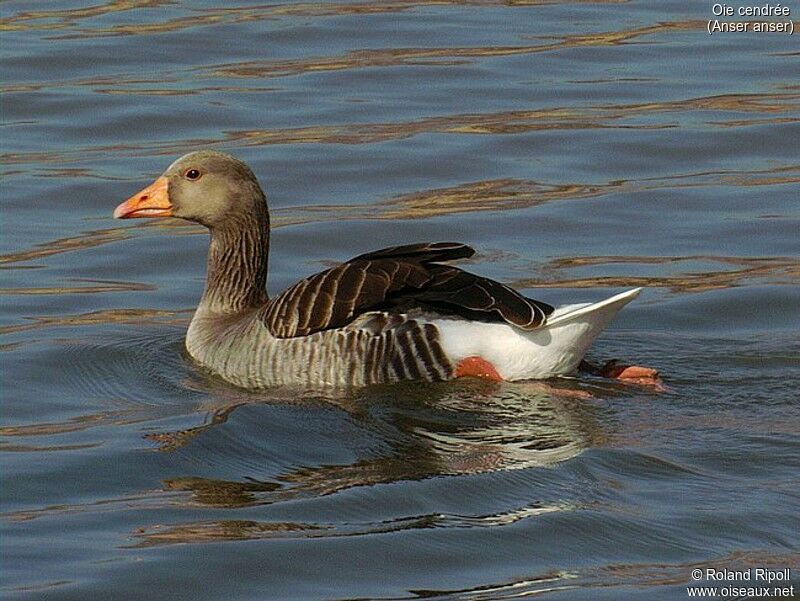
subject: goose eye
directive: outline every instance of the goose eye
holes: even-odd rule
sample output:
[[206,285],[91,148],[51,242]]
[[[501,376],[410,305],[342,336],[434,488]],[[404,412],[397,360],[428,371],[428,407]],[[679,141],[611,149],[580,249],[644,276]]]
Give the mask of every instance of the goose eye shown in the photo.
[[199,170],[195,169],[190,169],[185,172],[185,177],[190,180],[196,180],[200,178],[201,174]]

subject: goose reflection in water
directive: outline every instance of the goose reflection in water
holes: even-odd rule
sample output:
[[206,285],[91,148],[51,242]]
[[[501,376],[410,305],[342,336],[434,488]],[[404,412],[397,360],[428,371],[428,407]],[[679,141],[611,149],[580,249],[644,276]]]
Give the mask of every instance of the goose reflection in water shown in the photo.
[[[376,386],[338,397],[312,395],[291,399],[258,399],[257,395],[225,387],[216,390],[206,423],[190,429],[147,434],[146,438],[157,443],[159,450],[169,452],[186,447],[213,429],[226,423],[236,410],[259,404],[281,403],[294,405],[300,410],[323,403],[342,411],[359,427],[373,435],[380,434],[382,453],[359,458],[350,465],[299,466],[276,477],[278,483],[233,482],[188,476],[169,479],[165,487],[171,490],[193,490],[196,502],[225,506],[241,506],[245,494],[254,503],[277,501],[301,495],[327,495],[351,487],[447,475],[550,466],[573,457],[604,436],[592,416],[592,407],[581,402],[592,395],[587,389],[570,387],[568,381],[558,386],[543,382],[499,383],[475,380],[442,384]],[[342,436],[333,442],[348,444]]]
[[[361,445],[346,435],[324,431],[333,421],[326,419],[319,424],[318,440],[299,430],[289,436],[307,436],[302,445],[337,445],[356,457],[351,463],[294,465],[267,476],[241,479],[241,466],[235,466],[239,480],[183,475],[164,480],[163,494],[190,492],[190,498],[178,501],[179,506],[235,509],[322,497],[353,488],[438,477],[555,466],[602,442],[605,436],[585,399],[592,396],[585,384],[569,381],[555,383],[535,382],[510,384],[466,379],[454,383],[378,386],[352,392],[349,396],[258,399],[257,395],[207,381],[194,381],[193,386],[211,385],[215,390],[207,423],[191,429],[146,435],[161,451],[195,455],[192,446],[219,427],[232,427],[231,417],[238,410],[276,403],[304,413],[309,406],[318,412],[320,403],[344,414],[357,430],[379,438],[378,444]],[[467,516],[436,514],[392,519],[378,523],[301,524],[247,519],[204,520],[143,527],[137,530],[135,546],[260,538],[336,536],[435,526],[455,520],[470,525],[506,524],[536,514],[567,509],[556,502],[538,502],[500,514]],[[197,456],[213,452],[213,439],[197,445]],[[248,419],[243,428],[259,427]],[[341,456],[341,448],[332,450],[330,456]],[[201,456],[203,463],[220,463]]]

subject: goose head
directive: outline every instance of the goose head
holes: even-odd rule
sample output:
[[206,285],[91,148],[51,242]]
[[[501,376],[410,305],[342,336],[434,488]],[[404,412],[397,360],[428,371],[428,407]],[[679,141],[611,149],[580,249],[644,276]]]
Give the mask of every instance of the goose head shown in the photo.
[[115,209],[113,216],[118,219],[160,217],[176,217],[199,223],[209,228],[214,229],[256,218],[263,218],[266,214],[266,200],[254,174],[246,164],[234,157],[220,152],[204,150],[187,154],[175,161],[150,185],[132,196]]

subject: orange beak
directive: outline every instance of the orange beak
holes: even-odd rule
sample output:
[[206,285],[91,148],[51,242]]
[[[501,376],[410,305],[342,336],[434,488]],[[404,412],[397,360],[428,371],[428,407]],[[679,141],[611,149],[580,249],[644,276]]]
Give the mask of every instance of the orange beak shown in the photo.
[[119,219],[138,218],[172,216],[172,206],[169,198],[168,187],[168,179],[162,175],[150,185],[119,205],[113,213],[113,217]]

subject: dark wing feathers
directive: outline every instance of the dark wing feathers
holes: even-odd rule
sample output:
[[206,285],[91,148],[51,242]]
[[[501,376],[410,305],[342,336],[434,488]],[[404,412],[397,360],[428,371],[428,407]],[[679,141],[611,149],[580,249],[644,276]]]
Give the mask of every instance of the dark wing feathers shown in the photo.
[[421,243],[391,247],[363,254],[350,260],[354,261],[364,259],[393,258],[399,258],[424,263],[446,261],[470,257],[475,253],[474,249],[461,243],[451,242],[440,242],[436,243]]
[[501,319],[522,329],[535,329],[543,324],[547,316],[553,311],[553,307],[542,302],[528,299],[509,287],[490,279],[483,277],[446,265],[433,265],[429,268],[433,278],[431,284],[418,292],[412,292],[408,294],[417,300],[435,307],[449,307],[452,313],[464,313],[459,309],[465,309],[470,312],[472,317],[487,319],[493,314]]
[[404,310],[416,306],[427,306],[445,313],[462,315],[476,319],[505,321],[523,329],[533,329],[542,325],[553,308],[546,304],[526,298],[505,285],[438,262],[471,256],[475,251],[466,245],[455,243],[423,243],[389,248],[361,255],[345,263],[302,280],[271,300],[261,311],[260,318],[276,337],[285,338],[308,335],[319,331],[346,326],[367,312],[378,310]]

